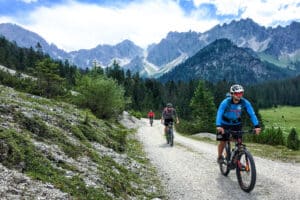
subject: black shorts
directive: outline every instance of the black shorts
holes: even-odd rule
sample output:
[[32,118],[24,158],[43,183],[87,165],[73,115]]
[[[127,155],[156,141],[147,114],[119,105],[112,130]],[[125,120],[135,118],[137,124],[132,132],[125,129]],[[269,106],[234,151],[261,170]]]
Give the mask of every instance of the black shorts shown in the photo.
[[[219,141],[228,141],[230,138],[229,139],[230,135],[227,131],[227,134],[225,130],[241,131],[242,129],[242,125],[225,125],[221,127],[225,128],[224,129],[225,133],[223,134],[217,132],[216,136],[216,140]],[[235,139],[237,139],[236,136]]]
[[164,125],[167,126],[168,126],[169,123],[175,121],[172,119],[164,119]]

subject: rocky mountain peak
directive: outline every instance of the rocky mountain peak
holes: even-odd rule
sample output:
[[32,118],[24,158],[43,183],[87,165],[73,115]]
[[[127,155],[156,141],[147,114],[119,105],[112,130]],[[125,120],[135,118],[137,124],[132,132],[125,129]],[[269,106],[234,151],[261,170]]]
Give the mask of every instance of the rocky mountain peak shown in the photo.
[[[150,44],[147,49],[142,49],[129,40],[125,40],[115,45],[99,45],[91,49],[80,50],[67,53],[59,49],[54,45],[49,45],[36,34],[19,30],[24,29],[16,25],[0,24],[0,32],[10,40],[15,40],[18,45],[27,47],[31,46],[35,46],[39,41],[42,46],[42,49],[52,57],[64,60],[68,59],[71,63],[76,65],[81,68],[92,67],[95,59],[101,67],[110,66],[115,59],[120,65],[135,71],[141,69],[142,71],[149,65],[153,70],[158,69],[157,73],[164,73],[178,64],[185,61],[189,57],[193,56],[201,49],[218,39],[225,38],[230,40],[239,47],[248,48],[252,49],[254,54],[256,53],[262,60],[269,62],[282,67],[287,66],[292,66],[295,61],[299,61],[300,55],[300,22],[293,22],[289,25],[284,27],[268,28],[259,25],[250,18],[245,19],[235,20],[222,25],[218,25],[203,33],[198,33],[193,31],[183,32],[171,31],[157,44]],[[27,38],[26,43],[18,33]],[[6,32],[9,28],[10,32]],[[138,63],[137,58],[140,60]]]
[[163,81],[172,80],[181,80],[186,81],[194,79],[200,79],[212,82],[216,82],[224,80],[246,84],[256,83],[276,78],[283,78],[288,76],[289,72],[270,64],[262,62],[257,57],[253,56],[253,51],[249,49],[241,48],[236,45],[231,41],[227,39],[217,39],[181,64],[175,67],[171,72],[167,73],[159,79]]

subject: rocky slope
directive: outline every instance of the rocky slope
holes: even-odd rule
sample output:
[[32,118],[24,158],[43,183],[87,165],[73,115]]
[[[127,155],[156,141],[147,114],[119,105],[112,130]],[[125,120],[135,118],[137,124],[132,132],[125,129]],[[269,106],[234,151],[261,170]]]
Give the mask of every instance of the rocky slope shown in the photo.
[[13,89],[0,85],[0,199],[150,199],[162,196],[162,190],[154,171],[143,153],[139,144],[135,138],[134,131],[125,128],[118,123],[99,120],[88,111],[78,109],[73,105],[18,92]]

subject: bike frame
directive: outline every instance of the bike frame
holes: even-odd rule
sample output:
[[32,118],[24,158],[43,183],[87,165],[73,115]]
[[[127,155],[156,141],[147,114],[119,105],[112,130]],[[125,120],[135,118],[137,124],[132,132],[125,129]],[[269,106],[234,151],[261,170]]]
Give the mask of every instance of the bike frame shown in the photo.
[[[242,142],[242,138],[238,136],[238,138],[237,139],[233,138],[229,138],[231,139],[226,142],[227,143],[225,147],[226,149],[226,151],[229,156],[227,157],[228,159],[228,165],[232,165],[231,166],[238,164],[239,164],[240,167],[240,164],[238,160],[237,163],[234,163],[234,160],[237,155],[242,151],[246,150],[246,144],[245,146]],[[234,142],[234,149],[231,149],[231,142]],[[229,167],[234,169],[236,167]]]
[[[233,158],[237,155],[242,151],[248,150],[247,149],[245,143],[244,145],[242,139],[242,135],[246,133],[248,133],[251,131],[239,131],[225,130],[228,131],[230,135],[230,139],[227,141],[226,142],[226,146],[225,146],[227,154],[230,155],[226,158],[229,158],[228,163],[228,165],[239,164],[237,163],[233,163]],[[234,142],[234,149],[231,149],[231,142]],[[236,137],[238,138],[233,138]]]
[[[239,184],[242,190],[246,191],[244,192],[249,192],[254,188],[256,180],[256,170],[254,160],[252,156],[248,150],[247,149],[245,144],[243,144],[242,138],[242,134],[246,133],[250,133],[250,131],[237,131],[225,130],[230,134],[230,138],[226,143],[225,149],[226,153],[226,157],[225,155],[226,162],[224,162],[220,163],[220,167],[221,173],[225,176],[227,176],[232,169],[236,169],[236,173]],[[244,178],[249,178],[250,176],[250,181],[249,185],[245,184]],[[234,141],[235,145],[235,146],[231,151],[231,141]],[[246,175],[245,176],[249,175],[247,176],[249,177],[243,177],[244,173]],[[244,162],[243,164],[241,161],[242,157]]]

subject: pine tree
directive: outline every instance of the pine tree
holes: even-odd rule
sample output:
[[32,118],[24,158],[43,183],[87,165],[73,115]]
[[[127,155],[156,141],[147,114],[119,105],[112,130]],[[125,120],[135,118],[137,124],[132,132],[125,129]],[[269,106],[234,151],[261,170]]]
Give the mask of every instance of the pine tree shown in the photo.
[[64,93],[63,89],[62,84],[64,80],[63,78],[59,76],[59,73],[58,64],[55,63],[48,58],[45,58],[44,60],[37,62],[35,69],[35,74],[38,80],[37,83],[37,87],[41,95],[44,95],[50,98],[54,96],[60,95]]
[[205,88],[204,83],[205,82],[200,81],[195,91],[193,98],[191,99],[190,106],[192,110],[192,114],[193,118],[197,121],[194,122],[199,129],[197,132],[202,131],[214,132],[215,128],[214,121],[215,123],[216,108],[214,103],[212,94]]

